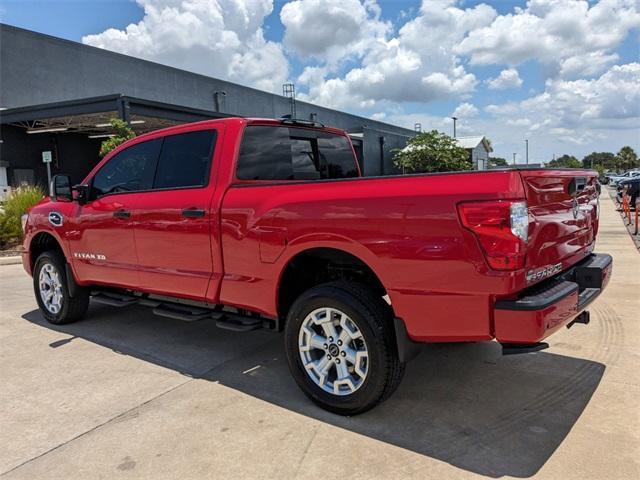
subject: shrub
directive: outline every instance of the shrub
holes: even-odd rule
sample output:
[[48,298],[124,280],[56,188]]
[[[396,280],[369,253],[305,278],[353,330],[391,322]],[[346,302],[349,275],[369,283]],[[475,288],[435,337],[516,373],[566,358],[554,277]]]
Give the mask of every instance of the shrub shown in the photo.
[[44,196],[43,190],[39,187],[35,186],[26,186],[18,188],[11,193],[3,205],[3,210],[0,214],[0,247],[4,247],[21,241],[22,237],[21,216],[31,207],[38,203]]

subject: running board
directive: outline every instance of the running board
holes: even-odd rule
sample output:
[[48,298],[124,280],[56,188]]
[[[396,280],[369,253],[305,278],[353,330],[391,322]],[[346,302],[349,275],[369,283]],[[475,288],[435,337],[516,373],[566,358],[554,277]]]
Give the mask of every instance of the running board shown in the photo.
[[139,299],[140,298],[132,296],[111,292],[101,292],[94,294],[91,298],[94,302],[111,306],[116,307],[122,307],[132,305],[138,303]]
[[211,317],[211,311],[207,309],[202,309],[186,305],[170,304],[162,304],[152,310],[152,312],[156,315],[177,320],[191,322]]
[[219,328],[237,332],[245,332],[259,329],[263,327],[263,319],[258,317],[243,316],[243,315],[221,312],[224,314],[216,320],[216,326]]

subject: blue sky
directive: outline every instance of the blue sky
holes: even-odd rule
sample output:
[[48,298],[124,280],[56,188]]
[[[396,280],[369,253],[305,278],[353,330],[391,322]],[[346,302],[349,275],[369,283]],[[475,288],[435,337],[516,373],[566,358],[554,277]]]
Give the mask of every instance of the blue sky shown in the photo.
[[617,150],[626,143],[640,150],[639,43],[640,16],[637,0],[580,1],[576,0],[488,1],[472,0],[307,0],[290,2],[282,0],[57,0],[1,0],[0,20],[9,24],[277,92],[284,81],[293,81],[302,99],[405,126],[420,122],[424,128],[451,129],[450,115],[457,115],[462,135],[485,134],[492,138],[498,156],[523,158],[524,138],[530,138],[532,161],[547,161],[554,155],[569,153],[579,157],[594,150]]

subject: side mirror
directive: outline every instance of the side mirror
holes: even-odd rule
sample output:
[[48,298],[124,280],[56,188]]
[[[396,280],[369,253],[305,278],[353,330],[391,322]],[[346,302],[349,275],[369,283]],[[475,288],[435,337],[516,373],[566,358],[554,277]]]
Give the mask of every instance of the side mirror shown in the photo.
[[73,201],[71,182],[70,176],[66,175],[61,174],[55,175],[52,179],[51,191],[52,193],[52,200],[57,201],[69,202]]

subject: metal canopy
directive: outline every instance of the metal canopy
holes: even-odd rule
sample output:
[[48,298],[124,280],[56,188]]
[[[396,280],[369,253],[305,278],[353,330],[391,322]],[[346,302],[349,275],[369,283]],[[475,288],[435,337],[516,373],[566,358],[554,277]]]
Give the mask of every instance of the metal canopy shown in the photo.
[[99,135],[108,136],[111,130],[109,121],[115,117],[128,121],[132,129],[139,134],[179,124],[215,118],[228,117],[226,114],[134,98],[116,94],[107,96],[10,109],[0,111],[0,123],[24,128],[30,133],[80,133],[94,136]]

